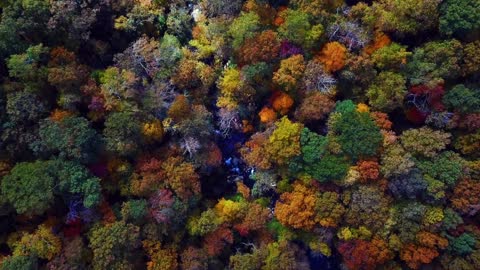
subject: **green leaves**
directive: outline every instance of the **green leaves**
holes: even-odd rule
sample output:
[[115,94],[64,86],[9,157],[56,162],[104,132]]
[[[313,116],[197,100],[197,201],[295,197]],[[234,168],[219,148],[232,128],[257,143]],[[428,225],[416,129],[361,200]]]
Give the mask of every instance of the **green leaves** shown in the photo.
[[1,187],[2,193],[13,206],[19,214],[35,215],[43,214],[50,206],[53,201],[54,197],[53,191],[55,182],[55,178],[48,169],[48,161],[40,161],[40,160],[32,163],[24,162],[16,164],[10,173],[2,179]]
[[378,126],[374,122],[368,113],[362,113],[355,111],[347,111],[349,112],[342,113],[340,117],[333,125],[333,130],[343,152],[354,160],[356,160],[362,157],[375,156],[382,142],[383,137]]
[[462,84],[457,85],[447,92],[443,98],[443,101],[448,108],[452,110],[456,110],[462,113],[475,113],[480,111],[480,91],[467,88]]
[[442,2],[439,10],[440,12],[440,23],[439,28],[441,33],[448,35],[457,35],[462,36],[473,30],[480,29],[480,2],[473,0],[446,0]]

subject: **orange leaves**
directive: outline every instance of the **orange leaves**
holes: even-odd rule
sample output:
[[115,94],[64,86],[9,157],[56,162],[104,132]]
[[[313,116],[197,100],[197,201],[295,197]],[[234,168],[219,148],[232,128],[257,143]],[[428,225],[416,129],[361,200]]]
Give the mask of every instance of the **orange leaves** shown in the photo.
[[296,229],[305,229],[307,230],[312,229],[315,224],[315,203],[316,199],[315,194],[312,190],[299,183],[294,183],[294,191],[284,193],[281,195],[275,206],[275,216],[283,225],[292,227]]
[[278,112],[283,115],[285,115],[293,105],[294,102],[292,98],[288,95],[282,92],[274,98],[273,103],[273,108]]
[[249,141],[248,140],[240,150],[242,157],[246,162],[250,166],[254,166],[260,169],[266,170],[270,168],[272,164],[265,153],[265,145],[268,139],[268,134],[264,133],[257,133],[252,135]]
[[262,109],[259,113],[260,121],[263,123],[269,123],[274,121],[277,119],[276,114],[276,112],[272,109],[266,106],[262,108]]
[[409,244],[403,248],[400,253],[400,258],[405,261],[408,266],[413,269],[419,269],[422,264],[427,264],[431,262],[435,258],[440,254],[434,249],[426,247],[418,246],[413,244]]
[[178,268],[178,262],[177,258],[178,256],[177,252],[174,247],[168,247],[162,248],[160,242],[153,241],[149,240],[143,240],[142,243],[144,249],[150,258],[150,260],[147,264],[147,270],[173,270]]
[[455,209],[464,214],[467,214],[474,209],[471,207],[480,204],[480,182],[470,179],[466,179],[459,182],[455,188],[453,195],[451,199],[453,205]]
[[209,256],[216,256],[220,254],[226,245],[226,244],[230,244],[233,243],[233,234],[231,230],[223,226],[210,233],[205,236],[203,246],[204,244],[204,248]]
[[343,45],[338,42],[329,42],[324,46],[319,54],[316,59],[325,65],[325,69],[329,72],[335,72],[341,69],[345,66],[347,49]]
[[50,113],[50,119],[56,122],[61,122],[64,118],[74,115],[69,111],[64,110],[56,109]]
[[280,43],[278,40],[277,33],[271,30],[266,30],[254,37],[246,40],[243,45],[240,49],[238,55],[239,59],[242,64],[248,64],[265,61],[270,61],[278,57],[280,50]]
[[430,232],[424,231],[422,231],[417,234],[417,241],[421,244],[427,247],[432,248],[445,249],[448,245],[448,241],[447,239]]
[[374,53],[377,50],[389,45],[391,43],[391,39],[386,35],[382,32],[376,32],[375,34],[375,38],[372,44],[371,44],[364,49],[365,53],[370,54]]
[[393,253],[389,249],[387,244],[383,239],[375,238],[371,241],[360,240],[356,240],[349,242],[345,242],[341,243],[338,249],[343,258],[344,262],[348,269],[353,270],[359,270],[376,269],[376,267],[384,263],[393,258]]
[[360,180],[360,182],[365,183],[370,182],[368,181],[376,180],[379,176],[379,170],[380,168],[378,162],[374,161],[359,161],[357,164],[357,170],[360,174],[361,175]]

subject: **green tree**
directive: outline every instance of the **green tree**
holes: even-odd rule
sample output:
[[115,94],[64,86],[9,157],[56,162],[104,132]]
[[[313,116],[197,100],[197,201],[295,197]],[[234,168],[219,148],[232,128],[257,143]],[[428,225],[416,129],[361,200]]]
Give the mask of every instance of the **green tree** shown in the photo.
[[54,197],[53,191],[55,183],[55,178],[48,169],[49,165],[48,161],[41,161],[39,160],[31,163],[25,162],[16,164],[8,175],[7,175],[2,179],[1,186],[2,196],[5,196],[7,199],[14,207],[19,214],[25,214],[29,215],[42,214],[47,210],[53,201]]
[[372,55],[372,59],[376,67],[382,70],[385,69],[398,70],[406,64],[407,57],[409,57],[412,53],[407,51],[407,46],[401,45],[394,42],[389,45],[381,48],[375,51]]
[[58,159],[50,162],[49,169],[56,177],[58,192],[61,194],[82,194],[84,206],[88,208],[98,205],[101,199],[101,190],[100,179],[91,175],[87,168],[82,165],[75,162]]
[[33,256],[10,256],[3,260],[0,264],[0,270],[36,270],[38,269],[38,265],[37,258]]
[[417,47],[407,64],[407,73],[411,84],[426,84],[434,86],[442,82],[446,79],[456,79],[461,73],[460,61],[463,53],[462,49],[462,45],[458,40],[452,39],[453,40],[433,41],[426,43],[421,47]]
[[114,112],[108,116],[105,122],[105,128],[103,133],[105,137],[107,150],[120,155],[127,156],[133,154],[138,150],[141,139],[141,125],[135,113],[129,112]]
[[380,73],[375,79],[371,86],[367,90],[366,96],[369,98],[369,103],[374,109],[386,112],[391,112],[397,108],[402,107],[404,98],[407,92],[406,86],[406,81],[405,77],[400,74],[388,71]]
[[447,151],[438,155],[430,160],[422,160],[417,163],[418,167],[422,170],[423,173],[429,175],[435,179],[439,180],[448,186],[453,187],[456,183],[459,178],[463,175],[463,170],[465,162],[456,152]]
[[135,255],[131,252],[140,245],[139,238],[139,228],[131,224],[123,222],[116,222],[108,226],[102,226],[98,224],[90,230],[89,239],[89,246],[93,252],[93,270],[112,269],[125,270],[134,268],[130,261]]
[[480,112],[480,91],[471,89],[466,87],[462,84],[460,84],[455,86],[444,95],[443,100],[444,104],[451,110],[455,110],[464,113],[473,113]]
[[36,44],[46,39],[47,35],[47,25],[50,13],[49,10],[49,2],[44,0],[21,0],[17,1],[13,0],[8,0],[1,3],[7,2],[6,6],[2,9],[2,14],[0,22],[0,57],[3,59],[12,54],[19,53],[27,49],[29,45]]
[[260,30],[260,18],[255,12],[251,12],[245,13],[242,12],[231,24],[228,31],[229,35],[233,38],[232,45],[235,49],[239,48],[243,43],[247,39],[253,38],[258,30]]
[[341,114],[340,118],[336,121],[334,123],[332,128],[335,135],[336,139],[341,146],[342,151],[347,155],[353,159],[356,160],[362,157],[367,157],[376,155],[378,150],[382,143],[383,137],[378,126],[377,126],[368,113],[364,113],[355,111],[350,111]]
[[471,31],[475,30],[480,29],[480,2],[472,0],[446,0],[441,3],[439,10],[440,12],[440,25],[439,23],[440,32],[447,35],[451,35],[454,34],[460,36],[467,34]]
[[292,10],[290,9],[286,11],[285,22],[279,27],[278,31],[281,38],[286,39],[299,45],[309,48],[313,47],[320,38],[323,33],[323,26],[319,24],[317,25],[311,25],[308,14],[302,11],[298,10]]
[[90,125],[88,120],[82,117],[75,117],[71,116],[65,118],[60,121],[55,121],[50,118],[41,122],[39,133],[41,140],[41,145],[45,147],[47,151],[57,154],[61,158],[74,160],[86,163],[93,160],[101,145],[101,139],[95,130]]
[[46,66],[46,62],[47,57],[48,49],[41,44],[29,47],[24,54],[19,54],[11,55],[7,62],[7,66],[9,70],[9,75],[23,83],[29,90],[36,91],[40,90],[44,85],[47,81],[48,71]]

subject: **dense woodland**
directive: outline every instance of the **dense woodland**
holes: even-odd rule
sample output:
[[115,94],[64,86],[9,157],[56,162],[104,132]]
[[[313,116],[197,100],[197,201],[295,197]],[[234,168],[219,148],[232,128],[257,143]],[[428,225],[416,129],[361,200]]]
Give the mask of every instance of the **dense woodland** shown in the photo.
[[200,269],[258,270],[342,269],[347,270],[400,269],[479,270],[480,262],[480,1],[476,0],[269,0],[4,0],[0,2],[0,270],[113,270],[146,269],[151,270]]

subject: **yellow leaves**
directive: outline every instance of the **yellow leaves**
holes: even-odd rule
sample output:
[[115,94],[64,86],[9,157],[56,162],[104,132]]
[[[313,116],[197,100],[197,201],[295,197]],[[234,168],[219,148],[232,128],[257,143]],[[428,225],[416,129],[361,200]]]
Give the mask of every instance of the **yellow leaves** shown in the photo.
[[222,198],[215,206],[215,210],[217,214],[222,220],[224,222],[232,222],[239,219],[244,215],[244,211],[248,209],[245,208],[246,205],[240,202],[236,202]]
[[225,69],[223,76],[220,80],[218,84],[220,91],[221,95],[218,99],[217,104],[218,107],[225,108],[232,110],[236,109],[239,106],[235,100],[235,96],[241,87],[241,74],[239,70],[235,68],[229,68]]
[[369,106],[363,103],[359,103],[358,105],[357,103],[357,109],[356,107],[357,112],[363,113],[364,112],[370,112],[370,110]]
[[286,91],[290,91],[294,89],[298,81],[302,76],[306,68],[303,55],[297,54],[281,61],[279,69],[274,73],[273,80],[275,83],[283,87]]
[[428,209],[423,218],[423,224],[427,226],[433,225],[441,222],[444,218],[444,216],[443,209],[439,207],[433,207]]
[[281,165],[286,164],[289,160],[295,156],[299,155],[301,153],[300,140],[300,134],[303,127],[300,123],[292,123],[287,117],[283,117],[281,120],[276,122],[276,128],[273,132],[268,139],[268,142],[265,148],[271,159]]
[[163,126],[161,121],[157,119],[150,122],[144,123],[143,127],[142,128],[142,133],[145,137],[147,141],[151,143],[155,142],[159,142],[163,138],[164,132]]
[[22,236],[18,243],[13,243],[13,256],[22,256],[35,255],[39,257],[44,259],[51,260],[55,256],[61,252],[62,244],[60,238],[53,234],[51,227],[47,227],[46,225],[40,225],[34,233],[30,234],[27,233]]

